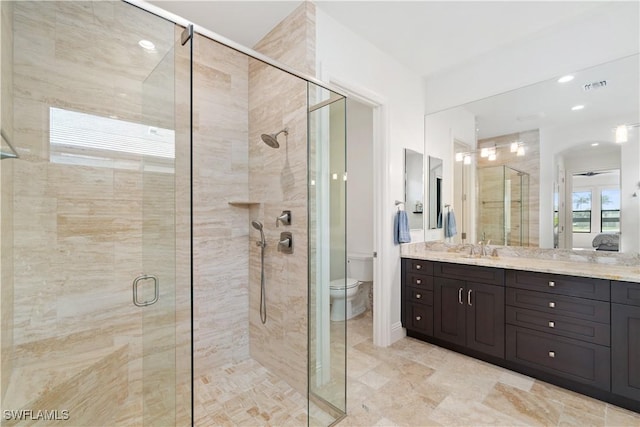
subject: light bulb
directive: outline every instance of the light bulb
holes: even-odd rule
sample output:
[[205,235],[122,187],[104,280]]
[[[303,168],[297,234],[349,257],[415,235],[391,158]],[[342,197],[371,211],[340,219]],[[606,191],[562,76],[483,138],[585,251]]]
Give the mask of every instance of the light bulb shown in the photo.
[[525,154],[525,150],[524,146],[519,146],[517,150],[517,156],[524,156]]
[[495,161],[497,157],[495,152],[488,155],[488,160],[491,161]]
[[513,153],[514,153],[518,151],[519,143],[517,142],[512,142],[510,146],[510,152]]
[[566,75],[556,80],[560,83],[565,83],[570,81],[574,79],[574,76],[572,75]]
[[464,164],[466,165],[470,165],[471,163],[471,156],[469,155],[465,155],[464,158]]
[[481,151],[480,155],[484,158],[489,156],[489,149],[487,148],[482,148]]
[[455,158],[456,161],[458,162],[463,161],[464,155],[463,153],[459,152],[460,153],[456,153]]

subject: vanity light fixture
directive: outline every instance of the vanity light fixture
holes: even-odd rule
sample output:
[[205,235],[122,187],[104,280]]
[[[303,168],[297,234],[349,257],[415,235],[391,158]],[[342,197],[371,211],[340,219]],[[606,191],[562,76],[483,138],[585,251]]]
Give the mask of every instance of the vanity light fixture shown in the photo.
[[574,79],[574,76],[572,75],[566,75],[561,77],[557,80],[558,82],[559,83],[565,83],[570,81]]
[[615,133],[615,142],[618,143],[623,143],[628,141],[628,130],[626,125],[621,125],[616,128]]
[[571,108],[572,111],[576,111],[584,109],[584,105],[576,105]]
[[517,153],[516,151],[517,156],[524,156],[525,154],[525,150],[524,146],[519,146],[517,149]]

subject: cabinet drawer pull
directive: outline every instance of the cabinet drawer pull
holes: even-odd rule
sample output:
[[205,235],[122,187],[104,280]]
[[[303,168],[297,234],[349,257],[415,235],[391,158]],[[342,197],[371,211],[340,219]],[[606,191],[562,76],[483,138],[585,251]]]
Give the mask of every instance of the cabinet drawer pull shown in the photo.
[[554,321],[550,321],[549,320],[548,325],[550,328],[554,328],[555,327],[555,323]]
[[416,320],[419,321],[421,320],[421,316],[416,316]]
[[548,354],[550,358],[555,358],[555,352],[553,351],[549,351]]
[[549,302],[548,306],[551,308],[555,308],[555,302]]
[[419,264],[417,264],[416,267],[417,270],[420,270],[421,269],[421,265]]
[[458,295],[458,300],[459,304],[463,304],[462,296],[463,288],[461,288],[463,287],[459,288]]
[[416,294],[416,299],[421,299],[421,294]]
[[472,290],[470,290],[472,289],[468,290],[467,298],[467,302],[469,306],[472,306],[471,298]]
[[421,279],[416,279],[416,284],[420,285],[421,283]]
[[549,287],[555,287],[555,282],[553,281],[549,281]]

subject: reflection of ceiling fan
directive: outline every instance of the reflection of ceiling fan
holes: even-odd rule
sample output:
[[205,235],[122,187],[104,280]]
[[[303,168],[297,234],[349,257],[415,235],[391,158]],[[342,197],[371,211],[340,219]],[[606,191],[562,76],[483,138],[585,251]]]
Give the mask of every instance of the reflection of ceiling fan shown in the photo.
[[588,171],[590,172],[581,173],[577,173],[573,175],[580,176],[590,176],[588,177],[594,176],[605,173],[608,173],[606,172],[598,172]]

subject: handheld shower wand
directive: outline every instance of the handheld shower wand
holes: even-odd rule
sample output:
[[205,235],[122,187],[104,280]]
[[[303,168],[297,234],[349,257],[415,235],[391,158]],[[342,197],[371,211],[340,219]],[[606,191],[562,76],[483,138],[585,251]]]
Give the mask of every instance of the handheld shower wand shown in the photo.
[[255,243],[258,247],[259,245],[261,249],[261,285],[260,308],[260,315],[261,321],[264,325],[267,319],[266,300],[265,280],[264,265],[264,251],[266,246],[266,242],[263,230],[263,224],[259,221],[252,221],[251,225],[257,230],[260,231],[261,236],[261,240]]

